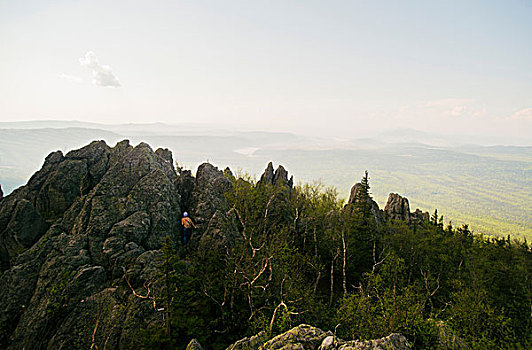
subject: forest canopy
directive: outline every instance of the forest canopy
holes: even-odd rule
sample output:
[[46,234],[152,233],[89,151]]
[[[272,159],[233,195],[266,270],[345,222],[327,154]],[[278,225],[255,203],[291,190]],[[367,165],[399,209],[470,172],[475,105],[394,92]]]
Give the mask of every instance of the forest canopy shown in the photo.
[[356,199],[347,204],[340,200],[335,190],[319,184],[295,186],[254,180],[248,176],[227,175],[234,186],[225,194],[227,204],[224,214],[208,226],[211,234],[195,239],[186,247],[175,243],[179,238],[169,237],[166,242],[164,258],[161,262],[159,277],[165,291],[160,297],[167,308],[165,325],[151,327],[144,332],[142,341],[145,348],[161,348],[171,345],[185,346],[193,337],[213,349],[223,349],[236,340],[262,332],[270,335],[279,334],[302,322],[333,331],[342,339],[372,339],[398,332],[405,335],[414,348],[435,348],[454,347],[467,344],[473,348],[529,348],[532,344],[532,252],[528,243],[507,237],[495,238],[474,234],[467,225],[454,227],[435,211],[429,220],[409,222],[390,218],[378,221],[371,209],[371,193],[368,173],[361,179]]

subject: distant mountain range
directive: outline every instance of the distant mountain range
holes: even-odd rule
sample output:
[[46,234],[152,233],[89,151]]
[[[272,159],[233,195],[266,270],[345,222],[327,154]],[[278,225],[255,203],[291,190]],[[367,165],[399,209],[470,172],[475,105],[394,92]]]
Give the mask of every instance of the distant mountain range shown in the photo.
[[78,148],[92,141],[101,139],[112,145],[123,139],[129,139],[134,145],[144,140],[154,148],[164,146],[173,151],[174,157],[180,166],[195,170],[200,163],[208,161],[222,168],[226,166],[255,175],[260,174],[269,161],[284,165],[294,175],[296,182],[320,181],[327,186],[335,186],[342,195],[368,170],[370,175],[373,195],[380,205],[384,205],[388,192],[397,191],[411,199],[412,206],[431,211],[436,209],[455,224],[469,222],[473,229],[483,233],[532,237],[532,215],[529,204],[532,194],[532,146],[514,146],[494,145],[498,141],[442,135],[409,129],[384,130],[362,138],[342,139],[297,135],[290,133],[235,130],[220,125],[188,124],[169,125],[160,123],[142,124],[119,124],[111,125],[73,121],[0,122],[0,183],[5,194],[26,183],[29,177],[40,168],[47,154],[56,150],[66,151]]

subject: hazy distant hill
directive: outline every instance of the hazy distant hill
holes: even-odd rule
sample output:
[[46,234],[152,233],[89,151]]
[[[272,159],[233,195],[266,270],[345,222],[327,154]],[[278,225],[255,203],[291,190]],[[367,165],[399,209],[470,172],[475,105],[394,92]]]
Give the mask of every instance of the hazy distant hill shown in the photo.
[[221,167],[229,166],[255,175],[261,173],[269,160],[285,165],[296,178],[308,182],[318,180],[329,186],[335,186],[343,195],[368,170],[370,174],[373,194],[379,204],[384,205],[388,192],[397,191],[411,199],[412,205],[432,212],[435,208],[455,224],[469,222],[476,231],[504,235],[508,234],[532,237],[532,214],[529,203],[532,198],[532,147],[502,146],[487,146],[467,144],[467,139],[455,139],[445,136],[406,129],[390,131],[351,140],[318,138],[282,133],[231,130],[217,126],[195,125],[136,124],[110,125],[72,121],[35,121],[15,123],[0,123],[0,183],[6,194],[25,183],[31,174],[39,168],[50,151],[75,149],[96,139],[103,139],[111,145],[127,137],[134,144],[145,141],[155,148],[163,146],[172,149],[176,162],[193,169],[206,160]]

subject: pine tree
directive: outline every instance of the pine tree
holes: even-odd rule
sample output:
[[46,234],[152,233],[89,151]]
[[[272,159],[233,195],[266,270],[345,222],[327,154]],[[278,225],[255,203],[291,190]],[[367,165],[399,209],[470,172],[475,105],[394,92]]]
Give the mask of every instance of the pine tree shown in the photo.
[[436,208],[431,218],[431,223],[432,225],[437,226],[438,224],[438,220],[439,218],[437,209]]
[[357,203],[363,215],[363,217],[366,221],[370,219],[371,209],[370,205],[371,201],[369,178],[368,171],[366,170],[364,175],[361,180],[359,188],[357,195],[358,195],[358,199]]

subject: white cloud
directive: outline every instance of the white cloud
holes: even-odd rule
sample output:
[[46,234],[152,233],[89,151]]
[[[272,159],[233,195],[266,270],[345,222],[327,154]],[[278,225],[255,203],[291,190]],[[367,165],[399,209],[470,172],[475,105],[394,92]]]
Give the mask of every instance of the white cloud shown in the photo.
[[486,111],[484,106],[478,105],[473,99],[440,99],[442,100],[428,101],[420,108],[423,112],[432,114],[436,117],[450,118],[451,117],[470,117],[479,118],[485,115]]
[[82,78],[79,77],[66,74],[62,74],[61,73],[60,78],[65,80],[69,82],[76,83],[81,83],[83,81]]
[[514,113],[510,118],[510,119],[515,120],[521,120],[532,121],[532,108],[525,108]]
[[86,67],[92,71],[93,78],[93,82],[95,85],[107,87],[120,87],[121,85],[119,81],[109,66],[100,64],[96,56],[92,51],[88,51],[85,56],[79,59],[80,64]]

